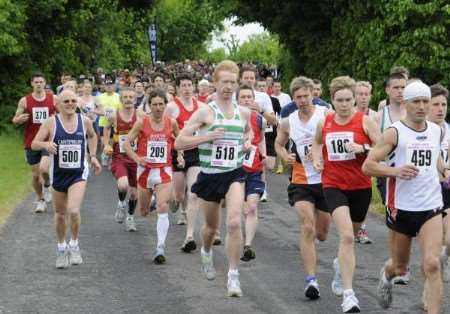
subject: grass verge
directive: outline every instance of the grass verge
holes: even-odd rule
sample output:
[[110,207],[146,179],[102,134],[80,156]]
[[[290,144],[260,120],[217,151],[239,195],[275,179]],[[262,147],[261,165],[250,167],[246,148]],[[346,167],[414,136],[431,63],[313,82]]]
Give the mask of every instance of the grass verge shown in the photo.
[[376,181],[374,177],[372,180],[372,198],[371,203],[369,207],[369,211],[378,215],[380,215],[384,216],[385,214],[385,209],[380,197],[379,192],[376,186]]
[[25,195],[31,191],[31,171],[25,160],[21,136],[17,135],[1,135],[0,138],[0,225],[2,225],[15,207],[22,201]]

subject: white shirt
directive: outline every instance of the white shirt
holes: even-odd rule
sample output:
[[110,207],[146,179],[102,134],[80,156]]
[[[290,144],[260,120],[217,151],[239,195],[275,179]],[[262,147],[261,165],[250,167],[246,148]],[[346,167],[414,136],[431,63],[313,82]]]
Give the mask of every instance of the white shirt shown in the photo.
[[280,95],[275,95],[273,94],[272,96],[278,99],[280,103],[281,108],[282,108],[289,103],[293,101],[292,100],[290,96],[288,94],[281,92]]
[[261,112],[265,113],[266,112],[270,113],[274,112],[271,100],[269,95],[263,92],[262,92],[255,90],[254,89],[255,96],[255,100],[259,107]]

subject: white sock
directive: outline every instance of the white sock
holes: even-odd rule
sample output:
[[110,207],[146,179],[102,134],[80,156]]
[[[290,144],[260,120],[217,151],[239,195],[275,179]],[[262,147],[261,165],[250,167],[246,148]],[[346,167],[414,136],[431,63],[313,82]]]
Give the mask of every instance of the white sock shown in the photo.
[[58,243],[57,246],[59,251],[64,251],[66,249],[67,245],[66,241],[62,242],[64,243]]
[[71,238],[69,242],[69,246],[73,247],[77,247],[78,245],[78,239],[73,239]]
[[230,267],[228,274],[228,276],[233,275],[239,275],[238,269],[231,269]]
[[201,255],[203,255],[208,256],[212,254],[212,251],[208,252],[205,251],[203,245],[201,248]]
[[343,296],[346,297],[353,295],[354,295],[354,293],[353,289],[347,289],[343,291]]
[[157,227],[157,234],[158,242],[157,246],[165,246],[165,243],[169,227],[169,223],[168,214],[166,213],[164,214],[158,214]]

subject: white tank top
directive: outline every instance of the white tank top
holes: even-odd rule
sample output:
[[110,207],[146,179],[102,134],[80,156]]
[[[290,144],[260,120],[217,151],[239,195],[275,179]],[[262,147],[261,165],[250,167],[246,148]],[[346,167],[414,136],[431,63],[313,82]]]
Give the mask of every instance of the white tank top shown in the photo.
[[389,128],[392,124],[392,120],[390,116],[390,105],[383,107],[382,111],[381,124],[381,132],[383,133],[385,129]]
[[441,190],[437,168],[437,163],[441,147],[441,127],[434,123],[427,121],[425,130],[420,132],[414,130],[405,125],[402,121],[397,121],[390,126],[397,130],[398,140],[397,145],[388,158],[388,162],[389,166],[400,167],[407,164],[412,164],[419,168],[419,173],[417,177],[410,180],[403,180],[397,177],[389,177],[387,181],[387,193],[386,198],[389,209],[399,209],[413,212],[437,209],[443,206]]
[[449,126],[445,121],[441,127],[443,133],[441,145],[441,155],[446,167],[450,166],[449,165],[449,162],[448,149],[450,145],[450,130]]
[[[326,114],[326,109],[321,107],[315,106],[315,111],[309,120],[305,123],[300,120],[298,114],[298,110],[289,115],[289,133],[290,139],[295,144],[297,157],[300,159],[301,163],[294,166],[294,171],[304,172],[303,179],[301,184],[316,184],[321,183],[321,174],[315,171],[312,164],[312,161],[307,159],[306,156],[311,151],[311,147],[315,137],[318,122],[322,120]],[[295,178],[295,172],[293,175],[293,182]],[[296,166],[299,169],[295,169]]]

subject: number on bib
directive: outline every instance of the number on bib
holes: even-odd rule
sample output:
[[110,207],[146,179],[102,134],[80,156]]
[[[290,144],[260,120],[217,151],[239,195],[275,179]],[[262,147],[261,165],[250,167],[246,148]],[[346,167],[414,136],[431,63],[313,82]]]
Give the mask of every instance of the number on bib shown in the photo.
[[355,153],[351,152],[351,153],[346,150],[345,145],[348,143],[353,143],[354,141],[353,136],[353,132],[335,132],[326,134],[326,144],[328,155],[328,159],[331,161],[340,161],[351,160],[355,159]]
[[147,159],[149,163],[159,164],[162,163],[167,163],[167,142],[165,141],[148,141],[147,146]]
[[59,166],[60,168],[69,169],[76,169],[81,167],[81,144],[60,144],[59,146],[58,144],[59,153],[58,151]]
[[297,148],[297,151],[301,161],[304,165],[307,162],[311,162],[310,158],[307,156],[309,155],[311,150],[312,144],[313,139],[311,138],[307,138],[309,139],[305,139],[299,142],[299,144]]
[[41,124],[48,118],[49,110],[48,112],[48,107],[33,107],[32,109],[33,123],[37,124]]
[[449,159],[448,152],[448,146],[449,146],[448,142],[443,142],[441,146],[441,155],[444,162],[447,167]]
[[[119,152],[121,153],[125,153],[125,150],[123,145],[125,141],[127,138],[127,134],[123,134],[119,135]],[[133,150],[134,151],[136,151],[136,145],[135,141],[134,141],[130,143]]]
[[238,155],[238,140],[214,140],[213,145],[211,163],[212,166],[227,167],[233,167],[231,168],[237,167]]
[[244,155],[244,158],[243,165],[247,167],[252,167],[255,158],[256,150],[257,146],[252,145],[250,150]]
[[411,164],[419,168],[419,172],[425,171],[429,171],[434,163],[433,162],[433,155],[432,153],[433,149],[432,145],[428,142],[414,142],[407,144],[407,153],[406,155],[407,159],[407,163]]

